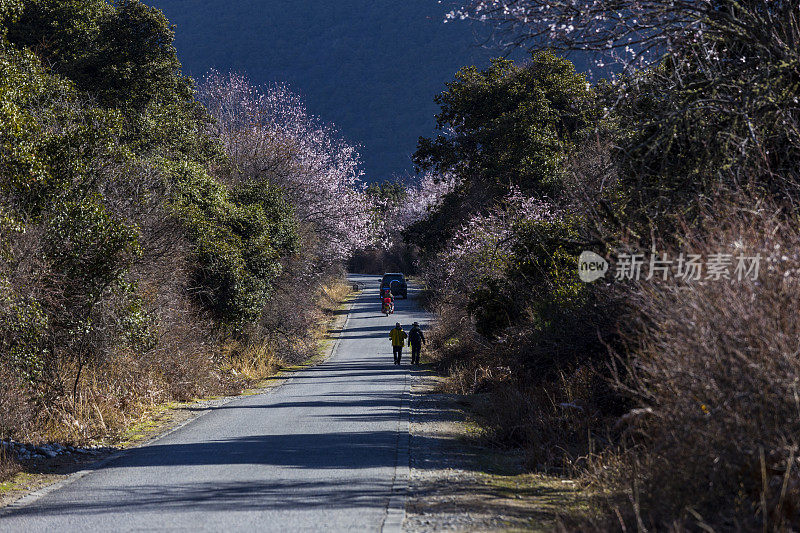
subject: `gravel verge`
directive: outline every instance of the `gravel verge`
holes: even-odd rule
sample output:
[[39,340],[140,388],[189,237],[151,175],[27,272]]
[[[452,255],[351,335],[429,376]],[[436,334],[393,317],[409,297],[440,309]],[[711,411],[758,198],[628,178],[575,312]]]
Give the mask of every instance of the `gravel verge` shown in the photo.
[[469,419],[469,397],[438,392],[443,379],[426,370],[416,370],[412,372],[410,427],[410,472],[404,531],[414,533],[442,531],[551,531],[558,528],[561,516],[568,519],[591,511],[591,497],[572,480],[526,472],[519,452],[486,447],[481,443],[478,426]]

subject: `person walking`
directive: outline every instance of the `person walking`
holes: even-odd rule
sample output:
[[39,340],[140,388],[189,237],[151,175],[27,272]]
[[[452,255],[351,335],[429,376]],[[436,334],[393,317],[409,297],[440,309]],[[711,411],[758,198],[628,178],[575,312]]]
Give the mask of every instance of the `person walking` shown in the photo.
[[398,322],[395,327],[390,332],[389,337],[391,340],[393,348],[394,364],[399,366],[402,355],[402,351],[407,335],[405,331],[403,331],[401,324]]
[[419,322],[414,322],[411,329],[408,334],[408,344],[411,348],[411,365],[420,365],[420,356],[422,344],[426,343],[424,335],[418,323]]

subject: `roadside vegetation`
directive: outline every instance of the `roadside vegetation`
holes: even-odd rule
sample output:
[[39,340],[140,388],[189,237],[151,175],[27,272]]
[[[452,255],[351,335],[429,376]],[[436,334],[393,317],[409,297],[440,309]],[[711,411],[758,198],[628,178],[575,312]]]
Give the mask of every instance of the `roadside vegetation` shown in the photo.
[[356,248],[349,259],[348,267],[350,271],[371,274],[382,274],[386,272],[404,272],[408,274],[415,274],[420,258],[420,247],[404,239],[402,233],[405,228],[424,219],[438,204],[445,195],[453,191],[456,185],[456,177],[449,173],[425,172],[413,182],[405,182],[394,179],[371,184],[364,190],[369,209],[369,237],[366,241],[366,245]]
[[[156,404],[236,391],[285,364],[298,363],[316,352],[320,320],[349,252],[366,238],[367,204],[359,186],[359,157],[355,148],[341,141],[335,129],[308,115],[299,97],[283,87],[253,87],[243,76],[212,73],[199,84],[181,74],[170,27],[162,13],[136,0],[13,0],[0,3],[0,434],[1,439],[80,444],[124,431],[143,411]],[[0,476],[16,470],[13,454],[0,455]]]
[[[624,2],[614,4],[551,0],[514,2],[478,1],[452,14],[491,22],[514,45],[532,50],[524,65],[498,59],[488,69],[463,68],[438,98],[440,136],[421,139],[414,159],[421,172],[450,177],[452,185],[404,228],[405,246],[413,249],[438,320],[430,337],[433,356],[457,393],[486,392],[491,400],[482,414],[488,439],[498,446],[524,448],[529,470],[575,476],[600,495],[607,518],[568,524],[568,529],[743,530],[793,530],[800,527],[800,423],[798,338],[796,308],[798,297],[798,210],[800,178],[800,28],[796,2]],[[591,82],[557,51],[594,52],[600,70],[613,66],[611,80]],[[607,276],[590,284],[578,280],[579,254],[592,250],[611,262]],[[686,273],[691,253],[703,262],[700,274]],[[640,254],[640,277],[630,268],[633,254]]]
[[[488,21],[513,44],[531,50],[526,63],[497,59],[487,68],[464,67],[437,98],[440,135],[421,139],[414,157],[421,178],[415,184],[382,183],[362,189],[358,153],[333,127],[308,114],[300,98],[282,86],[255,87],[243,75],[212,72],[198,83],[182,75],[168,22],[161,12],[135,0],[4,0],[0,10],[0,439],[80,444],[120,432],[152,405],[235,391],[315,352],[320,316],[336,300],[343,264],[367,273],[400,270],[420,276],[438,320],[428,339],[432,355],[457,393],[485,393],[483,434],[495,446],[522,449],[529,472],[570,476],[590,486],[603,508],[591,521],[564,521],[567,529],[800,530],[800,361],[798,353],[800,150],[800,27],[796,2],[759,0],[581,2],[572,0],[474,1],[452,15]],[[588,250],[611,262],[605,277],[588,284],[578,279],[579,257]],[[588,80],[559,52],[593,53],[610,80]],[[0,449],[0,480],[20,466]]]

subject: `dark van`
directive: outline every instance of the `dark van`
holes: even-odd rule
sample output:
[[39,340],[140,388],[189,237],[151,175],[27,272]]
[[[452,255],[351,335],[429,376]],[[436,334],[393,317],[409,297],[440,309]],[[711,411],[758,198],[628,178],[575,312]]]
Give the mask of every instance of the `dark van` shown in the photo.
[[382,298],[386,289],[390,289],[392,293],[396,298],[401,296],[405,299],[407,299],[407,283],[403,273],[385,273],[381,280],[379,296]]

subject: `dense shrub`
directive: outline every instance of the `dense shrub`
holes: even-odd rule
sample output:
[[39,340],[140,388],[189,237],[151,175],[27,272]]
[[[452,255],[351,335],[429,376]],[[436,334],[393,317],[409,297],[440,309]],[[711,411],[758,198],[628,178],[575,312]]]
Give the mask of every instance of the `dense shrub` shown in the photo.
[[349,266],[350,271],[374,274],[397,271],[415,275],[421,248],[428,248],[428,243],[404,236],[404,232],[411,226],[427,217],[440,208],[444,198],[458,186],[458,179],[453,173],[439,174],[427,171],[416,182],[408,183],[389,181],[373,184],[365,189],[365,194],[369,207],[369,245],[355,250],[350,259]]
[[571,62],[545,51],[532,54],[530,60],[520,66],[509,60],[497,60],[486,70],[469,67],[462,69],[447,86],[447,90],[435,98],[441,109],[437,117],[437,127],[444,132],[434,138],[421,138],[413,159],[419,169],[455,174],[456,185],[431,214],[407,228],[408,238],[421,244],[426,256],[439,250],[471,216],[491,207],[515,188],[527,196],[548,197],[556,201],[563,193],[561,178],[565,158],[571,148],[598,119],[594,94],[583,74],[577,73]]
[[[0,5],[0,332],[0,436],[80,440],[116,433],[153,402],[190,399],[202,394],[233,391],[241,384],[243,353],[252,358],[244,378],[258,379],[286,360],[307,357],[314,349],[320,312],[313,299],[350,249],[347,233],[359,212],[326,227],[326,214],[344,203],[360,206],[358,154],[321,121],[307,116],[298,97],[282,91],[271,102],[275,109],[297,111],[279,128],[283,137],[249,160],[242,156],[252,145],[236,144],[222,134],[226,123],[196,100],[192,80],[182,75],[168,22],[160,12],[139,2],[21,0]],[[249,123],[264,118],[253,108],[239,110]],[[294,299],[302,282],[308,296],[302,307]],[[319,188],[303,192],[311,176]],[[338,228],[334,239],[324,236],[329,228]],[[270,171],[259,165],[268,159]],[[306,151],[300,162],[298,146]]]
[[[598,83],[582,101],[589,107],[550,107],[557,116],[518,103],[502,88],[513,87],[513,72],[467,70],[439,100],[454,132],[420,144],[417,163],[439,165],[459,173],[462,185],[407,235],[428,235],[436,253],[423,255],[422,272],[439,304],[435,354],[461,391],[489,391],[492,398],[484,417],[493,440],[528,447],[534,465],[588,466],[612,501],[607,529],[614,528],[787,530],[797,528],[797,333],[791,307],[795,299],[798,175],[798,21],[795,2],[602,2],[475,0],[452,14],[491,21],[535,50],[545,41],[562,50],[588,50],[606,54],[621,67],[614,81]],[[705,279],[687,284],[676,280],[582,284],[576,280],[579,251],[592,250],[612,259],[621,252],[678,254],[761,253],[763,269],[757,282]],[[490,186],[498,178],[551,207],[557,218],[515,221],[513,204]],[[528,142],[542,120],[552,120],[555,144]],[[505,135],[503,118],[510,109],[521,136]],[[552,68],[559,63],[548,55],[534,55],[534,63]],[[571,129],[558,121],[582,116],[585,127]],[[577,86],[566,82],[555,86],[573,97]],[[454,95],[469,113],[454,114]]]
[[608,444],[607,421],[624,412],[625,402],[608,384],[607,345],[615,340],[616,303],[603,292],[576,279],[580,251],[598,245],[569,178],[573,169],[567,164],[575,148],[586,142],[588,128],[599,125],[593,92],[568,62],[549,53],[539,53],[526,65],[512,67],[501,61],[483,73],[471,68],[459,74],[447,93],[438,98],[444,109],[439,122],[457,125],[455,134],[421,142],[417,162],[455,172],[457,186],[421,220],[404,232],[407,239],[424,243],[421,273],[439,318],[432,335],[432,352],[440,367],[449,372],[458,392],[488,392],[490,400],[482,413],[489,437],[496,445],[525,447],[531,466],[552,469],[568,468],[600,443]]
[[45,71],[32,53],[14,51],[5,43],[0,96],[6,109],[2,157],[4,177],[0,190],[12,229],[6,233],[0,276],[7,288],[9,313],[2,327],[14,353],[35,353],[38,360],[37,379],[49,399],[63,391],[62,363],[72,361],[78,374],[89,359],[100,357],[114,341],[125,344],[133,335],[136,294],[125,273],[140,250],[137,230],[124,220],[126,214],[116,209],[113,193],[107,194],[102,188],[117,176],[109,168],[113,161],[125,160],[124,150],[116,138],[120,126],[115,113],[87,107],[70,83]]
[[578,227],[567,215],[553,212],[552,207],[540,202],[510,198],[503,209],[473,220],[457,234],[456,239],[423,272],[439,317],[431,335],[433,356],[442,369],[450,374],[456,390],[461,393],[488,392],[490,401],[479,412],[493,444],[524,447],[531,467],[562,471],[573,466],[584,455],[610,441],[606,433],[609,421],[623,413],[627,403],[610,387],[605,344],[614,340],[616,308],[612,301],[576,279]]
[[794,317],[799,288],[800,259],[797,254],[800,235],[793,220],[786,221],[779,210],[754,200],[746,209],[717,209],[717,221],[685,236],[685,249],[700,254],[726,253],[762,257],[757,281],[750,276],[740,281],[734,274],[730,280],[671,283],[642,284],[632,289],[630,297],[636,312],[630,332],[634,349],[628,354],[630,374],[621,385],[649,414],[634,421],[628,465],[619,481],[626,485],[632,477],[640,482],[639,502],[656,525],[680,516],[689,523],[695,520],[686,510],[691,509],[709,522],[728,528],[796,528],[800,525],[798,451],[800,447],[800,414],[797,389],[800,378],[800,361],[797,357],[798,324]]
[[280,191],[267,185],[257,186],[250,184],[243,185],[231,193],[219,182],[204,173],[202,169],[189,165],[171,169],[170,179],[174,184],[172,203],[177,217],[187,229],[190,237],[194,243],[197,259],[195,278],[197,289],[195,293],[223,322],[236,328],[256,319],[271,295],[271,283],[281,272],[280,258],[296,251],[297,241],[292,210],[282,197]]
[[255,187],[271,184],[280,188],[293,206],[300,230],[303,253],[310,262],[315,264],[313,277],[336,269],[356,248],[364,246],[370,241],[368,203],[359,189],[361,175],[359,155],[354,146],[344,141],[334,127],[309,114],[300,97],[283,86],[254,87],[244,75],[232,74],[225,75],[212,71],[200,84],[199,97],[216,121],[209,131],[224,148],[228,156],[227,163],[220,169],[219,176],[223,182],[233,185],[245,184]]

